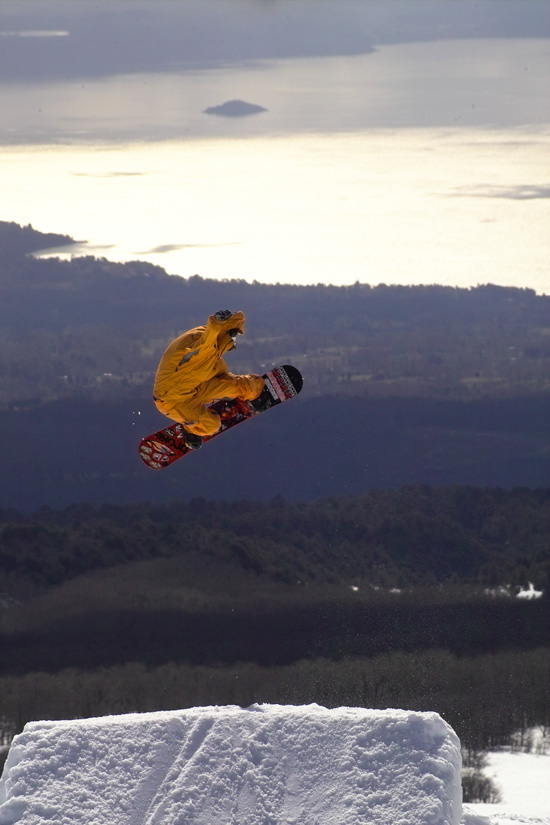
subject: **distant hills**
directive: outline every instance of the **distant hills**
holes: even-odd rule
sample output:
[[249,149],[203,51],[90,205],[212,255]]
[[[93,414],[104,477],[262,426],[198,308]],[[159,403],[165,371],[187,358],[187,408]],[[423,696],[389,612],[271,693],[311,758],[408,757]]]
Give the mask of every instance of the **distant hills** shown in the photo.
[[[283,361],[296,364],[306,376],[306,396],[417,397],[470,401],[550,393],[550,297],[537,295],[533,290],[486,285],[471,289],[431,286],[374,286],[358,283],[347,287],[275,285],[171,276],[161,267],[138,261],[122,264],[89,255],[64,261],[55,258],[37,259],[28,253],[74,242],[66,235],[44,233],[12,223],[0,222],[0,323],[4,332],[2,363],[10,379],[0,384],[0,406],[50,400],[90,393],[95,397],[121,398],[136,387],[150,387],[158,361],[167,343],[178,333],[205,321],[208,315],[223,306],[242,309],[247,316],[246,333],[230,360],[233,371],[250,372]],[[35,356],[37,349],[42,353],[38,365]]]
[[[192,70],[285,58],[337,55],[366,54],[382,43],[423,42],[447,38],[548,37],[547,5],[537,0],[495,3],[439,3],[408,2],[399,4],[399,13],[394,15],[384,2],[347,2],[315,4],[314,14],[309,3],[279,2],[237,3],[219,2],[213,15],[210,3],[132,0],[114,5],[85,0],[74,3],[2,3],[2,28],[15,36],[3,37],[0,53],[0,75],[7,81],[87,78],[123,73]],[[24,31],[33,31],[33,37],[19,36]],[[57,33],[65,36],[46,36]]]
[[[27,253],[73,241],[65,235],[46,235],[28,227],[0,222],[0,323],[2,330],[0,369],[0,433],[1,453],[0,506],[32,510],[44,504],[62,506],[81,501],[122,503],[171,500],[190,497],[267,500],[280,494],[291,501],[354,494],[408,484],[462,484],[484,486],[547,486],[550,475],[550,299],[531,290],[481,286],[475,289],[355,285],[346,287],[273,285],[169,276],[162,268],[143,262],[120,264],[90,256],[67,260],[35,258]],[[224,307],[243,310],[247,317],[246,334],[228,360],[233,372],[262,372],[273,363],[295,363],[304,375],[304,390],[296,403],[241,428],[174,469],[158,474],[142,466],[137,455],[138,438],[166,421],[153,406],[151,396],[154,373],[162,351],[176,334],[206,320],[209,314]]]

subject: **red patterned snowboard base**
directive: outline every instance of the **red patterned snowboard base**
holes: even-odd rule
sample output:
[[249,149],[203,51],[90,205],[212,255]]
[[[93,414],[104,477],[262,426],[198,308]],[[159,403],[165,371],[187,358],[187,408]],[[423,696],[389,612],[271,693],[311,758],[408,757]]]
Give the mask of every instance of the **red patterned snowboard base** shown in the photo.
[[[216,401],[208,407],[219,414],[222,422],[220,428],[214,435],[205,437],[203,444],[242,422],[291,399],[301,391],[303,382],[300,372],[292,365],[283,365],[272,369],[263,376],[266,385],[262,393],[268,397],[268,406],[260,413],[254,408],[250,402],[237,399]],[[139,445],[139,456],[148,467],[158,470],[169,466],[192,450],[186,446],[184,429],[182,425],[176,422],[142,439]]]

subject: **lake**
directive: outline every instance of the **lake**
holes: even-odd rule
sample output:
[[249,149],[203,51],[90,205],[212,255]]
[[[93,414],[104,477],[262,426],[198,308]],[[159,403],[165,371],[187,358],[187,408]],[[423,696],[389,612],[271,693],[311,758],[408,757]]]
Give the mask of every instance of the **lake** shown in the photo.
[[[371,54],[352,57],[309,58],[146,75],[115,76],[98,80],[35,84],[0,84],[0,219],[32,224],[38,230],[66,233],[85,243],[62,254],[92,254],[120,261],[148,260],[175,274],[265,282],[345,284],[356,282],[472,286],[483,283],[528,287],[548,293],[548,227],[550,223],[550,130],[547,93],[550,70],[550,40],[471,40],[386,46]],[[230,118],[204,114],[204,109],[238,97],[268,110],[250,117]]]

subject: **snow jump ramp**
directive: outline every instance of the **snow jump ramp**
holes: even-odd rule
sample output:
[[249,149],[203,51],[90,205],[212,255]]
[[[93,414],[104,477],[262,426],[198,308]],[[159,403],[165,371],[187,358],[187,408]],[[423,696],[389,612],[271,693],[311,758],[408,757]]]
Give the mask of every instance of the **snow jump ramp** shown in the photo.
[[458,737],[438,714],[398,710],[326,709],[319,706],[255,705],[245,710],[238,707],[206,707],[179,711],[124,715],[85,720],[29,723],[12,744],[0,786],[0,825],[261,825],[459,825],[461,816],[460,753]]

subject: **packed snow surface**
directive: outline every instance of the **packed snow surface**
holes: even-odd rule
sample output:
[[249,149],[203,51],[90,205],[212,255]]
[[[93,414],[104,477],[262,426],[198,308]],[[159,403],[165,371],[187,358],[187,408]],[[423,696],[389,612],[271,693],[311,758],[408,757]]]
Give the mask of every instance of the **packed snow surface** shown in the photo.
[[454,731],[435,713],[347,708],[328,710],[317,705],[303,706],[255,705],[245,710],[238,707],[207,707],[180,711],[107,717],[89,720],[29,723],[12,744],[0,786],[0,825],[91,825],[331,825],[459,825],[461,818],[460,747]]
[[488,753],[488,765],[483,771],[484,775],[490,777],[501,791],[502,801],[497,804],[485,804],[465,805],[463,811],[464,825],[550,825],[550,753],[514,753],[502,751]]

